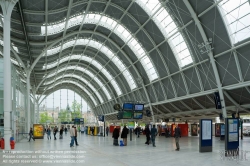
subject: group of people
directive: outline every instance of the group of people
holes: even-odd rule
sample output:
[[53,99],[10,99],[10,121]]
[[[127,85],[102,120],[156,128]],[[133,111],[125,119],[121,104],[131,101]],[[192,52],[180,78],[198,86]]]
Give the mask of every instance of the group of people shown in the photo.
[[[114,129],[113,134],[112,136],[114,140],[113,141],[113,145],[115,146],[119,146],[118,141],[118,140],[120,133],[120,129],[115,126]],[[126,146],[127,146],[127,136],[129,132],[129,130],[125,125],[122,131],[121,136],[121,137],[123,140],[123,145]]]
[[[154,124],[150,132],[149,127],[150,126],[146,126],[145,132],[146,136],[146,140],[145,144],[148,144],[149,146],[150,138],[151,136],[151,139],[153,147],[156,147],[155,142],[155,137],[156,137],[158,133],[156,127],[155,129],[155,125]],[[178,151],[180,150],[179,139],[181,136],[181,131],[178,125],[178,123],[175,128],[174,135],[175,140],[176,144],[176,149],[174,150]]]
[[[45,129],[45,133],[47,134],[47,139],[50,140],[51,140],[51,127],[49,126]],[[56,136],[58,132],[58,128],[56,125],[53,129],[54,140],[57,140]],[[63,127],[61,127],[60,132],[60,139],[62,139]]]
[[[159,131],[157,131],[156,127],[154,124],[150,131],[148,124],[144,131],[146,136],[146,140],[145,144],[149,145],[151,140],[153,147],[156,147],[155,143],[155,139]],[[176,149],[174,150],[178,151],[180,150],[179,139],[181,136],[181,131],[178,125],[179,124],[177,124],[174,131],[174,136],[176,144]],[[120,129],[115,126],[114,129],[112,137],[113,137],[113,145],[118,146],[118,140],[120,133]],[[121,138],[123,138],[124,147],[125,146],[127,146],[127,136],[129,132],[129,130],[125,125],[124,127],[121,134]],[[136,127],[135,131],[139,138],[140,131],[140,129],[137,125],[137,129]],[[106,131],[107,133],[107,129],[106,127]]]

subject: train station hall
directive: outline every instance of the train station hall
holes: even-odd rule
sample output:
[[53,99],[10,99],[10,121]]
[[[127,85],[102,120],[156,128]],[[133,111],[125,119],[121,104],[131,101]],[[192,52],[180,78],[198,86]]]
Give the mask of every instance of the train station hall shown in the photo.
[[1,166],[74,166],[159,166],[164,165],[193,166],[249,166],[250,156],[250,0],[0,0],[0,160]]

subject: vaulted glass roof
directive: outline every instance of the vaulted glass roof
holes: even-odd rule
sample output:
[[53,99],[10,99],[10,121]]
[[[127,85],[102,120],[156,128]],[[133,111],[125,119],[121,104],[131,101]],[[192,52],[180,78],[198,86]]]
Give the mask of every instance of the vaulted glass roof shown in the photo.
[[97,96],[101,103],[105,102],[104,101],[100,94],[94,86],[88,81],[84,78],[78,75],[74,74],[66,74],[62,75],[58,77],[56,77],[56,79],[49,81],[45,82],[44,85],[48,85],[53,83],[53,82],[57,81],[66,77],[75,78],[82,81],[83,82],[92,89],[92,90]]
[[[95,24],[101,26],[103,26],[108,29],[112,31],[118,36],[122,38],[125,43],[127,43],[127,44],[137,57],[141,63],[147,74],[151,82],[159,77],[154,66],[149,57],[149,56],[145,50],[139,42],[126,27],[116,20],[114,19],[99,13],[95,13],[87,14],[84,12],[82,13],[76,14],[69,18],[68,23],[66,29],[82,24]],[[63,31],[65,27],[67,20],[63,20],[61,21],[56,23],[52,23],[48,25],[47,26],[47,35],[52,35]],[[46,35],[46,26],[44,25],[45,26],[41,26],[41,35]]]
[[[47,78],[49,78],[55,75],[58,75],[59,73],[63,73],[63,72],[71,69],[81,71],[81,72],[90,76],[90,78],[94,79],[101,88],[105,93],[105,94],[110,101],[111,97],[111,96],[107,89],[104,85],[100,80],[100,79],[96,77],[93,73],[85,68],[83,68],[79,66],[67,66],[69,67],[59,69],[58,71],[53,74],[48,75]],[[90,80],[88,81],[85,79],[81,77],[76,75],[77,74],[71,74],[71,75],[67,74],[63,75],[60,75],[60,76],[56,78],[56,80],[60,79],[64,77],[70,77],[72,75],[72,78],[73,77],[83,81],[84,82],[89,86],[92,86]],[[50,80],[52,81],[48,81],[43,84],[46,85],[53,83],[54,80]],[[91,89],[93,89],[92,87]]]
[[241,41],[250,37],[250,4],[249,0],[222,0],[219,4],[218,6],[222,14],[222,18],[223,18],[227,28],[228,28],[229,35],[233,44],[237,43]]
[[[97,61],[94,58],[86,56],[87,55],[82,54],[78,55],[75,54],[68,57],[65,57],[59,60],[59,62],[57,62],[51,63],[47,65],[47,69],[53,68],[54,67],[58,65],[56,64],[60,64],[67,61],[72,60],[80,60],[85,61],[91,64],[97,68],[102,74],[104,74],[111,83],[115,90],[118,96],[120,96],[122,93],[121,89],[118,85],[118,84],[113,77],[104,66],[103,66]],[[51,77],[62,71],[66,71],[68,69],[66,68],[62,68],[58,70],[58,71],[48,75],[47,78]],[[79,66],[78,65],[75,69],[83,72],[87,72],[87,70],[82,68]],[[94,78],[94,79],[98,79],[97,78],[96,76],[92,78]],[[46,68],[44,64],[43,69],[45,69]],[[102,85],[101,87],[103,87]]]
[[168,42],[171,48],[175,55],[175,56],[180,68],[181,68],[194,62],[193,61],[193,60],[187,45],[184,39],[182,34],[178,31],[178,28],[176,24],[167,10],[164,8],[159,0],[136,0],[135,2],[143,8],[156,24],[158,26],[165,38],[169,38]]
[[68,84],[73,84],[83,90],[88,96],[89,97],[90,97],[96,107],[97,105],[97,103],[94,97],[93,98],[93,94],[90,93],[87,89],[77,82],[70,80],[65,80],[55,83],[51,86],[50,86],[46,89],[47,91],[54,88],[55,87],[61,84],[65,84],[63,83]]
[[[125,78],[131,89],[132,90],[136,88],[137,88],[137,86],[131,74],[128,70],[124,63],[120,60],[117,55],[106,46],[98,41],[96,41],[92,39],[87,38],[85,39],[75,39],[68,41],[63,44],[62,45],[62,50],[63,50],[70,47],[78,45],[83,45],[87,46],[92,47],[100,51],[108,57],[117,67],[123,75]],[[59,45],[47,51],[47,56],[49,56],[53,55],[57,53],[61,50],[61,46]]]
[[[218,90],[222,96],[225,107],[229,113],[233,112],[235,107],[245,109],[249,108],[250,92],[249,82],[250,78],[250,58],[249,54],[250,34],[250,0],[244,0],[144,0],[76,0],[72,1],[64,0],[40,0],[35,3],[30,0],[18,1],[12,12],[10,21],[11,25],[11,61],[24,83],[29,82],[32,88],[31,94],[35,88],[36,95],[47,95],[56,90],[63,88],[68,88],[81,91],[95,114],[115,114],[113,107],[114,103],[123,103],[127,101],[142,101],[145,105],[145,109],[151,110],[155,118],[188,117],[192,118],[203,114],[210,115],[210,109],[218,114],[214,108],[213,93]],[[2,39],[4,34],[2,10],[0,10],[0,54],[3,54],[4,43]]]

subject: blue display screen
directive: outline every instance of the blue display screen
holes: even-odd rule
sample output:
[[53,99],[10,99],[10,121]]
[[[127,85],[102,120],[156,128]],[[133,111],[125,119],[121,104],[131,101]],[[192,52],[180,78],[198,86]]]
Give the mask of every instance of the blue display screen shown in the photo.
[[143,113],[141,112],[136,112],[135,111],[134,116],[133,118],[136,119],[142,119],[143,117]]
[[144,107],[144,104],[135,104],[134,109],[136,111],[143,111]]
[[123,110],[133,110],[133,106],[135,106],[131,103],[124,103],[123,106]]

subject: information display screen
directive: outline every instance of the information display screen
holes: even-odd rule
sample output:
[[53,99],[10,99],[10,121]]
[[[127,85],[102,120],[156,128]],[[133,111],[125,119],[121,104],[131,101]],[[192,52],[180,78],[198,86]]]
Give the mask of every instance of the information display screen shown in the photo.
[[229,131],[228,137],[228,141],[231,142],[237,142],[238,140],[238,120],[236,119],[228,119],[228,129],[229,127],[228,133]]
[[123,119],[131,119],[132,118],[132,114],[134,114],[130,111],[123,111]]
[[211,125],[211,121],[207,120],[203,120],[202,123],[202,140],[211,140],[212,139],[212,135],[211,132],[212,134],[211,129],[212,131]]
[[80,118],[76,118],[72,121],[74,121],[74,124],[80,124]]
[[124,103],[123,106],[123,110],[127,111],[125,110],[129,111],[132,111],[134,106],[134,104],[130,103]]
[[134,106],[134,110],[137,111],[143,111],[144,107],[144,104],[135,104]]
[[142,119],[143,117],[143,113],[141,112],[134,112],[134,114],[133,118],[136,119]]
[[221,136],[225,136],[225,125],[223,124],[221,124],[220,129],[220,134]]

